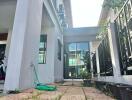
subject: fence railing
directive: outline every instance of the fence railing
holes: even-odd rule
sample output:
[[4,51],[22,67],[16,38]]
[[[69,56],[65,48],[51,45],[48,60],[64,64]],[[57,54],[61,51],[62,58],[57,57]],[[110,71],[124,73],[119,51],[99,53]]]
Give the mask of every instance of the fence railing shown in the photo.
[[122,8],[119,14],[115,20],[115,27],[116,33],[116,37],[118,48],[119,54],[119,58],[121,73],[123,75],[132,75],[132,0],[127,0],[127,1],[123,7]]
[[98,48],[98,55],[99,53],[98,57],[99,55],[99,60],[100,72],[100,76],[113,76],[113,71],[111,58],[110,49],[108,35],[105,36],[105,37],[101,42]]
[[95,78],[97,75],[97,70],[96,57],[96,53],[94,53],[94,55],[92,56],[93,68],[93,72]]

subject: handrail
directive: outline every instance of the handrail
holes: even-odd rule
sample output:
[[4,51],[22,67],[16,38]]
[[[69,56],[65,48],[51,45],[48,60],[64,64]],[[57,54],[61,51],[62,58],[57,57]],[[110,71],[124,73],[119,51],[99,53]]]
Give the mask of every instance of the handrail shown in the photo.
[[124,8],[130,0],[127,0],[122,7],[115,18],[115,21],[117,19]]

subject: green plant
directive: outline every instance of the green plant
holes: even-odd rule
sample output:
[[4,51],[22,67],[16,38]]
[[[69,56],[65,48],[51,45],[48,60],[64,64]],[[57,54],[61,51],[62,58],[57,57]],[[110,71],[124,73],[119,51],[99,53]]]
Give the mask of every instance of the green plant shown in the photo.
[[84,67],[88,69],[90,69],[90,52],[88,51],[83,53],[85,54],[84,55],[82,59],[81,59],[84,63]]
[[99,39],[103,39],[108,32],[109,22],[105,20],[102,20],[100,23],[99,28],[99,32],[97,34],[96,38]]
[[90,71],[89,71],[86,69],[83,70],[83,68],[80,72],[80,75],[83,80],[91,79],[91,75]]
[[103,7],[115,9],[114,10],[116,13],[123,5],[126,0],[106,0],[106,1],[103,6]]

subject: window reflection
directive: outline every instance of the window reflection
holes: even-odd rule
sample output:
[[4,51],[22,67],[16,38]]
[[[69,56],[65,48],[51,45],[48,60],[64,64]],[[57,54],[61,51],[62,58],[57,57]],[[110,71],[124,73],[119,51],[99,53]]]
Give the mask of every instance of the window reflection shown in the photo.
[[79,76],[81,70],[85,68],[87,68],[87,67],[84,62],[84,57],[87,52],[89,52],[89,43],[87,42],[82,42],[80,43],[71,43],[66,45],[65,48],[66,51],[65,52],[66,58],[65,59],[64,66],[65,64],[64,73],[65,71],[64,77],[67,78],[71,78],[72,75],[76,76],[73,78],[80,78],[80,74]]
[[47,42],[47,35],[41,35],[40,38],[39,53],[39,64],[45,64],[46,62],[46,56]]

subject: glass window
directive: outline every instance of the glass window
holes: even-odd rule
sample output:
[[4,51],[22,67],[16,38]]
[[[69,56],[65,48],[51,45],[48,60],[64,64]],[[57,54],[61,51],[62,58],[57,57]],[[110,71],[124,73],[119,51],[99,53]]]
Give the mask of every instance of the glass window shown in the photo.
[[47,44],[47,35],[40,35],[40,39],[39,52],[39,64],[45,64],[46,62],[46,58]]
[[85,65],[86,61],[91,61],[89,60],[91,59],[87,58],[86,53],[90,52],[89,51],[89,42],[79,42],[81,43],[77,42],[79,43],[74,43],[66,44],[65,47],[66,51],[65,49],[65,54],[67,54],[64,66],[64,74],[65,72],[64,77],[67,78],[65,79],[70,78],[72,77],[70,76],[74,74],[76,76],[73,78],[81,78],[80,76],[81,70],[85,68],[89,68],[90,65],[86,65],[86,63]]
[[72,43],[70,44],[69,45],[69,51],[76,51],[76,43]]
[[88,49],[88,43],[77,43],[77,50],[80,51],[87,51]]
[[[85,64],[84,63],[83,60],[84,56],[89,49],[89,44],[84,42],[80,43],[70,43],[68,47],[69,49],[69,66],[78,66],[76,65],[80,66]],[[71,63],[71,59],[74,59],[74,63],[73,65],[73,60]]]

